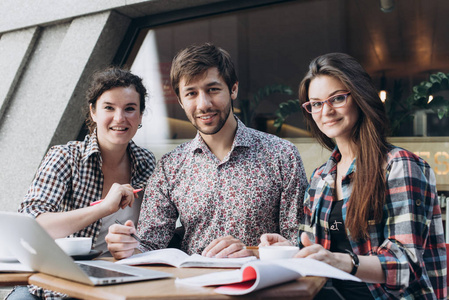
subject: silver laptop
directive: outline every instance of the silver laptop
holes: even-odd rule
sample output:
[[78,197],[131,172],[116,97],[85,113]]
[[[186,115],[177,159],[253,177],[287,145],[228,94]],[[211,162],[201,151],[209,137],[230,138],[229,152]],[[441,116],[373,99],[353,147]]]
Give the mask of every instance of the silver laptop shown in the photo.
[[172,274],[147,269],[115,264],[113,262],[101,260],[85,261],[75,261],[63,251],[43,228],[39,225],[35,219],[28,215],[10,212],[0,212],[0,242],[7,244],[10,251],[21,263],[39,272],[90,285],[106,285],[119,283],[172,277]]

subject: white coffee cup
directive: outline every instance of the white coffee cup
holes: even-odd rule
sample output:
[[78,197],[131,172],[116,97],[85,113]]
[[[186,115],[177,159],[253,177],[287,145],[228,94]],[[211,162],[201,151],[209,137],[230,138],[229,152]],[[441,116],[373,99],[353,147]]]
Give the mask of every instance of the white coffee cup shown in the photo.
[[70,238],[64,238],[56,239],[55,241],[62,250],[67,254],[71,256],[83,255],[87,255],[91,251],[92,243],[92,238],[88,237],[72,237]]
[[3,260],[9,260],[13,258],[15,258],[14,257],[7,247],[6,243],[2,242],[0,244],[0,261]]
[[292,258],[299,250],[299,248],[294,246],[266,246],[262,247],[259,247],[259,256],[261,260],[266,260],[285,259]]

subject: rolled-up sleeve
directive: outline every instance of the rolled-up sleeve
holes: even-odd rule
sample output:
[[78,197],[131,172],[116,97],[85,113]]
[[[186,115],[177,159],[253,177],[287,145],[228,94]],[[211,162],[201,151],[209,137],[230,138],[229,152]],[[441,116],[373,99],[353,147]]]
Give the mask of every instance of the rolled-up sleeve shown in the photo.
[[67,157],[61,147],[55,146],[48,151],[41,164],[29,189],[24,199],[19,208],[19,212],[28,214],[36,217],[43,213],[60,211],[61,200],[63,202],[64,195],[67,191],[71,177],[71,164],[67,161]]
[[385,274],[386,282],[384,286],[388,292],[399,297],[412,281],[418,278],[427,282],[429,287],[432,287],[426,268],[426,263],[423,258],[425,251],[429,246],[430,234],[441,234],[429,231],[434,215],[434,207],[438,206],[435,185],[435,176],[428,164],[414,156],[402,153],[391,159],[387,167],[387,189],[386,200],[383,213],[384,226],[383,233],[385,239],[375,251],[380,261]]

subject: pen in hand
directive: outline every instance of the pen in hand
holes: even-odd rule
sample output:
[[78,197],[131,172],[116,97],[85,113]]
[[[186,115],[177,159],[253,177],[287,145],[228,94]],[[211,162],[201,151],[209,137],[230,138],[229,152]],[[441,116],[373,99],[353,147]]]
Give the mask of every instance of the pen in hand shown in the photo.
[[249,250],[257,250],[260,248],[257,246],[244,246],[244,249]]
[[[140,243],[142,244],[142,241],[138,236],[134,234],[129,234]],[[115,220],[115,223],[118,224],[123,225],[119,220]]]
[[[90,202],[90,206],[93,206],[102,202],[104,199],[100,199],[100,200],[95,201],[91,203]],[[141,188],[139,189],[137,189],[133,190],[133,193],[136,194],[144,189]]]

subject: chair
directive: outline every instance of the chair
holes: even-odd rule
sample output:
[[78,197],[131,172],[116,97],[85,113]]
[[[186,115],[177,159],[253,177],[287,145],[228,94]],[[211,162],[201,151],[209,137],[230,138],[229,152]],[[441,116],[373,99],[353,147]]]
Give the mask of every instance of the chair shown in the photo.
[[445,208],[446,212],[445,225],[445,233],[446,243],[449,243],[449,207],[447,205],[447,200],[446,203],[446,210]]
[[181,244],[184,236],[185,230],[183,226],[181,226],[176,228],[173,236],[170,242],[169,243],[168,248],[174,248],[181,249]]
[[[446,203],[446,217],[445,224],[446,243],[446,247],[447,265],[447,270],[449,270],[449,208],[447,205],[447,200]],[[449,277],[447,274],[447,285],[449,288]],[[449,300],[449,296],[448,294],[448,298]]]
[[330,299],[335,300],[344,300],[344,297],[338,292],[336,288],[333,287],[332,283],[332,279],[328,279],[324,286],[323,287],[314,298],[314,300],[326,300]]
[[[449,243],[446,243],[446,248],[447,264],[447,268],[449,271]],[[449,276],[447,276],[447,285],[449,288]],[[448,294],[448,298],[449,300],[449,296]]]

